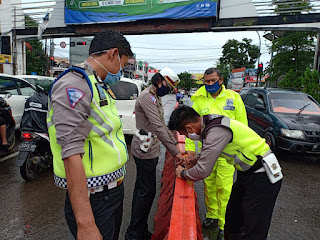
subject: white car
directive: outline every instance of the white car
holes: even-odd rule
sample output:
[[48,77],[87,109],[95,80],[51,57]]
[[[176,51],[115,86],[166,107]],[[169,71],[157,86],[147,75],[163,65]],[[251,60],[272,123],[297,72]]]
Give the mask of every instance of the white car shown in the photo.
[[15,75],[15,77],[21,78],[28,81],[30,83],[35,86],[38,82],[42,87],[42,81],[45,85],[49,84],[52,84],[54,82],[55,78],[53,77],[44,76],[36,75]]
[[123,124],[123,133],[126,135],[133,135],[137,131],[136,127],[135,112],[134,113],[135,107],[136,99],[144,89],[146,87],[146,83],[140,80],[135,80],[127,78],[123,78],[115,85],[111,86],[111,88],[116,97],[116,106],[120,117],[121,117]]
[[4,98],[7,102],[11,108],[13,117],[16,123],[16,129],[19,129],[21,120],[24,110],[25,103],[28,98],[36,92],[36,88],[26,80],[19,78],[15,76],[4,74],[0,74],[0,96]]

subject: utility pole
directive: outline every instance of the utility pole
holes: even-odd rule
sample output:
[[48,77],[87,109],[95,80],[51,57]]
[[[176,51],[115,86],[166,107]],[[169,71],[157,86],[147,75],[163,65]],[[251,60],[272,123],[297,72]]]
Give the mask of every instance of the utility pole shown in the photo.
[[[258,31],[256,31],[258,35],[259,39],[259,49],[258,64],[257,65],[261,64],[260,63],[261,48],[261,39],[260,35]],[[260,78],[260,83],[258,79],[259,76],[257,76],[257,85],[260,86],[261,84],[261,80]]]
[[317,42],[315,48],[315,53],[314,60],[313,69],[319,71],[320,71],[319,67],[320,63],[319,61],[320,59],[320,53],[319,55],[320,48],[319,50],[320,46],[320,32],[318,32],[317,35]]
[[17,22],[16,15],[16,6],[14,6],[14,27],[12,33],[13,49],[13,75],[17,75],[17,49],[16,40],[17,42],[16,35],[16,20]]
[[54,57],[54,43],[53,39],[50,39],[50,67],[49,72],[50,70],[50,76],[53,77],[53,66],[52,62],[54,61],[51,61],[51,57]]

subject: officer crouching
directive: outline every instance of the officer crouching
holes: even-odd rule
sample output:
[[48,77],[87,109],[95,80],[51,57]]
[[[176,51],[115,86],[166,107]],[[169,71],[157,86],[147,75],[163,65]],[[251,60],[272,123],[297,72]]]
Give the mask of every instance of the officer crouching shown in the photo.
[[[225,239],[228,240],[266,240],[276,199],[280,190],[283,176],[282,175],[281,168],[277,159],[264,140],[250,128],[242,123],[220,115],[206,115],[202,117],[192,108],[185,106],[181,106],[172,113],[168,126],[170,130],[175,130],[191,139],[197,139],[202,142],[201,155],[196,161],[192,159],[195,163],[193,167],[189,169],[185,169],[181,166],[177,166],[176,173],[178,177],[193,181],[198,181],[204,179],[211,173],[216,162],[219,156],[225,158],[229,164],[233,165],[238,171],[237,181],[233,185],[232,192],[227,206],[225,230]],[[190,164],[189,160],[186,164]]]
[[176,140],[173,135],[166,126],[164,116],[162,105],[160,97],[164,96],[170,92],[170,90],[177,86],[180,80],[176,73],[171,68],[163,68],[160,72],[155,74],[152,78],[152,85],[144,90],[137,99],[135,107],[136,121],[136,126],[138,131],[133,138],[131,146],[131,151],[136,164],[137,174],[133,196],[131,218],[130,224],[125,235],[125,240],[146,239],[151,239],[151,234],[148,229],[147,221],[156,192],[156,168],[160,152],[160,140],[170,153],[181,161],[185,160],[176,147]]

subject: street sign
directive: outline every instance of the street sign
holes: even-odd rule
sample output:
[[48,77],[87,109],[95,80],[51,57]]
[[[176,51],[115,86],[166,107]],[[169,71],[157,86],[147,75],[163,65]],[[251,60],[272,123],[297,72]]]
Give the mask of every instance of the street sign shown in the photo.
[[61,43],[60,41],[60,46],[61,48],[65,48],[67,44],[65,43],[67,42],[62,41]]
[[53,74],[54,73],[54,69],[50,69],[48,70],[50,74]]

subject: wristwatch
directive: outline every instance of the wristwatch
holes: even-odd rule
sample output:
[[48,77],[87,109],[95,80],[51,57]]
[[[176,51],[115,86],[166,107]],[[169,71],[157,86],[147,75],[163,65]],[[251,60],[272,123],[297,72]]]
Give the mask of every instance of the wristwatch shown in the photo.
[[185,175],[185,170],[182,170],[180,174],[181,177],[186,180]]

